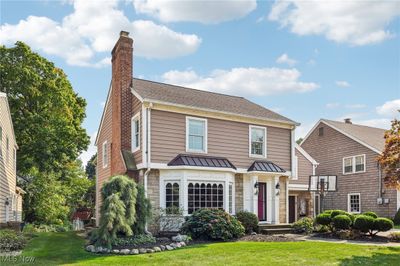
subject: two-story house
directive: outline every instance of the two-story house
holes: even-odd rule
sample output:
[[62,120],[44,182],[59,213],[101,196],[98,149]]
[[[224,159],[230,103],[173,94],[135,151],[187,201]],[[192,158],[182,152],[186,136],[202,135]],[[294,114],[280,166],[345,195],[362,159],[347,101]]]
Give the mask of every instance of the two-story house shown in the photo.
[[12,222],[15,221],[20,222],[22,218],[22,196],[24,192],[23,190],[16,186],[16,153],[18,148],[14,132],[7,96],[4,92],[0,92],[0,225],[2,226],[8,222]]
[[103,183],[110,177],[117,174],[126,174],[145,186],[145,191],[154,208],[180,207],[185,215],[189,215],[200,208],[219,208],[233,214],[241,210],[248,210],[258,215],[260,221],[271,223],[286,223],[288,219],[288,180],[292,174],[295,152],[294,131],[298,123],[241,97],[227,95],[133,78],[133,41],[126,32],[122,32],[112,52],[112,79],[96,141],[98,149],[97,180],[97,222],[99,222],[99,210],[101,205],[100,190]]
[[400,193],[395,189],[390,189],[385,187],[383,181],[384,174],[377,161],[377,157],[384,149],[385,142],[384,137],[385,130],[383,129],[353,124],[349,118],[342,122],[320,119],[307,135],[302,142],[300,146],[320,164],[316,169],[316,175],[337,175],[337,191],[328,193],[324,199],[322,209],[340,209],[354,213],[359,213],[369,211],[375,212],[380,216],[389,217],[393,217],[400,206]]

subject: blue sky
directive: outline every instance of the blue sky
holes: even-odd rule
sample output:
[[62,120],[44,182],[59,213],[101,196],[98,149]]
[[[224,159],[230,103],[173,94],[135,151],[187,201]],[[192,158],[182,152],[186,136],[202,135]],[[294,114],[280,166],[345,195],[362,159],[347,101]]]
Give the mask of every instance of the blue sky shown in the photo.
[[[353,121],[370,126],[388,127],[400,104],[400,3],[395,1],[336,1],[323,4],[319,1],[271,1],[257,2],[253,0],[208,2],[173,2],[153,0],[109,1],[66,1],[1,1],[0,34],[0,43],[10,47],[16,40],[22,40],[65,71],[76,92],[87,100],[87,116],[84,125],[93,141],[97,131],[110,81],[111,71],[109,62],[110,52],[121,30],[128,30],[135,41],[134,56],[134,76],[147,79],[183,85],[201,89],[244,96],[301,123],[296,136],[304,136],[319,118],[340,119],[351,117]],[[81,156],[85,162],[95,150],[92,144],[88,151]]]

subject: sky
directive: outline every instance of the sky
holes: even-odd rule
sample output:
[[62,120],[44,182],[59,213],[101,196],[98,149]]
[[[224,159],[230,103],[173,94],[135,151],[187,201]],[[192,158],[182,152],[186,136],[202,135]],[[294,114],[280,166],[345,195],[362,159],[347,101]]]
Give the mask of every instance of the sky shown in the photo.
[[84,124],[92,142],[88,150],[80,156],[84,163],[96,152],[94,143],[111,79],[110,54],[121,30],[128,31],[134,40],[134,77],[180,85],[206,90],[242,96],[300,123],[295,138],[303,137],[320,118],[339,120],[350,117],[353,122],[376,127],[389,128],[391,120],[399,114],[396,110],[400,109],[400,1],[300,1],[296,0],[258,1],[253,0],[233,1],[202,1],[116,0],[8,1],[0,0],[0,44],[10,47],[17,41],[24,41],[34,50],[54,63],[65,71],[75,91],[87,101],[86,117]]

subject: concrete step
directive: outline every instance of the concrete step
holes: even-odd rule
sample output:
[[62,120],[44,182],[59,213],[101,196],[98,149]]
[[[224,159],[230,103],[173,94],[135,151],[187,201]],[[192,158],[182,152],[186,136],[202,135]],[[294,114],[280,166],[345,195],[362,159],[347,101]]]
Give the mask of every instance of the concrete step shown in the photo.
[[262,229],[270,229],[287,228],[291,228],[292,225],[290,224],[259,224],[259,228]]
[[292,233],[292,229],[290,228],[271,228],[269,229],[261,229],[261,233],[266,235],[277,234],[285,234]]

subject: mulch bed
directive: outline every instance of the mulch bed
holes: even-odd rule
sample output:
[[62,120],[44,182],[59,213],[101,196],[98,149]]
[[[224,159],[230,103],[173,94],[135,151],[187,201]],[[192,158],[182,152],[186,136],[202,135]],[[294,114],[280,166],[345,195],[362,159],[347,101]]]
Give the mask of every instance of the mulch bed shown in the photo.
[[156,238],[156,243],[148,243],[137,245],[123,245],[113,246],[113,249],[121,249],[144,248],[151,248],[155,246],[166,245],[168,245],[174,242],[171,239],[162,237],[164,238]]
[[373,236],[372,237],[368,235],[360,235],[359,237],[351,238],[340,238],[338,235],[330,233],[316,233],[310,236],[330,239],[347,240],[361,241],[368,242],[378,242],[387,243],[392,242],[388,237],[380,236],[379,235]]

